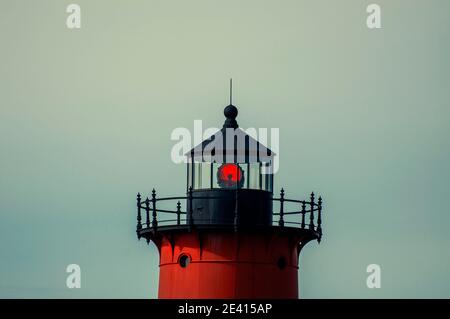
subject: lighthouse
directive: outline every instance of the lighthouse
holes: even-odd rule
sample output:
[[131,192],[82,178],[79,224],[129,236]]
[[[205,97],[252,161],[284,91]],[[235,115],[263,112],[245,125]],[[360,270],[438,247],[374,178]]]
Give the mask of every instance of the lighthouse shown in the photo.
[[289,199],[282,188],[278,196],[274,196],[274,174],[273,165],[275,153],[239,128],[237,121],[238,110],[232,103],[224,108],[225,121],[221,129],[186,153],[186,196],[159,197],[154,189],[146,198],[137,195],[137,235],[139,239],[144,238],[146,242],[155,244],[159,252],[159,280],[158,297],[164,299],[181,299],[218,298],[222,299],[261,298],[299,298],[298,282],[299,256],[302,249],[308,242],[322,239],[322,199],[313,193],[305,199]]

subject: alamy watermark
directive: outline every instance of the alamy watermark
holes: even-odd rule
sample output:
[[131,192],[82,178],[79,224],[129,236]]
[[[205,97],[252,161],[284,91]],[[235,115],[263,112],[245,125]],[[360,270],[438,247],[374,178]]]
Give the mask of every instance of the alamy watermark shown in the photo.
[[377,264],[371,264],[367,266],[366,270],[369,274],[366,280],[366,284],[369,289],[380,288],[381,288],[381,267]]
[[366,11],[369,14],[366,21],[367,27],[370,29],[380,29],[381,27],[381,7],[377,4],[371,4],[367,6]]
[[80,29],[81,27],[81,7],[77,4],[69,4],[66,9],[66,13],[69,13],[66,20],[66,24],[67,28],[72,29]]
[[[257,162],[258,159],[265,158],[270,158],[270,162],[262,170],[261,174],[273,174],[277,172],[279,168],[279,158],[280,154],[279,141],[279,128],[248,128],[244,130],[240,128],[227,128],[220,130],[217,128],[208,128],[203,131],[203,124],[202,120],[194,120],[193,135],[188,128],[180,127],[174,129],[171,134],[171,140],[178,141],[172,148],[171,153],[171,160],[176,164],[189,162],[188,153],[196,146],[194,160],[200,162],[213,162],[217,163],[234,162],[243,163],[246,159],[250,162]],[[202,142],[209,139],[209,142],[202,146]]]
[[81,269],[79,265],[75,264],[69,264],[66,268],[66,273],[70,273],[69,274],[66,279],[66,284],[67,288],[72,289],[77,288],[81,288]]

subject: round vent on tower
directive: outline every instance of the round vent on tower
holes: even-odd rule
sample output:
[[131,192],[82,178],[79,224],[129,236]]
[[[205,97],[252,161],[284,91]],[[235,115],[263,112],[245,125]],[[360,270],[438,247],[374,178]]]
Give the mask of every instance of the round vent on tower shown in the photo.
[[189,265],[190,261],[191,261],[189,256],[185,254],[182,254],[179,258],[179,263],[182,268],[186,268]]

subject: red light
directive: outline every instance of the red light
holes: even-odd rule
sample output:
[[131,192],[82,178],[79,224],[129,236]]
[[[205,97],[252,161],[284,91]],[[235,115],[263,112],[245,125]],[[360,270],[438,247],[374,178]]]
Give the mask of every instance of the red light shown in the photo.
[[242,184],[243,180],[243,172],[242,170],[238,165],[234,164],[222,164],[218,169],[218,183],[220,187],[224,188],[228,188],[235,187],[238,182],[239,184],[239,188]]

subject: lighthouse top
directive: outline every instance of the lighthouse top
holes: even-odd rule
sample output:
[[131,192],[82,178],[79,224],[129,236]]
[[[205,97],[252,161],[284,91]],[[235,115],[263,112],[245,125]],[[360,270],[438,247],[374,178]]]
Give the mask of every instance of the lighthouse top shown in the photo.
[[[321,240],[322,234],[322,200],[320,196],[317,201],[314,192],[307,200],[286,199],[284,189],[281,189],[279,197],[274,197],[274,173],[273,166],[276,154],[256,139],[256,129],[242,130],[237,123],[238,109],[232,104],[231,97],[230,102],[224,109],[225,120],[222,128],[187,152],[186,196],[157,197],[155,189],[150,196],[142,200],[141,195],[137,194],[137,238],[146,238],[147,242],[160,240],[162,235],[195,230],[207,232],[222,231],[232,231],[265,232],[269,234],[285,234],[302,237],[302,245],[313,239]],[[176,200],[173,204],[174,209],[159,206]],[[274,209],[273,202],[277,202],[278,209]],[[260,139],[263,143],[261,131],[259,129]]]

